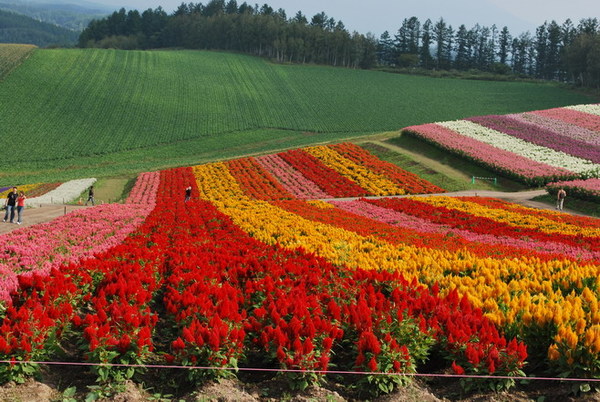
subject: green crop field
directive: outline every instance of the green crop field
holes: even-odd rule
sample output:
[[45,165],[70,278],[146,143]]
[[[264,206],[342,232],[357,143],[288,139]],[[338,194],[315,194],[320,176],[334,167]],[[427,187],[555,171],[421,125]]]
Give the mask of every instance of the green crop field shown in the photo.
[[495,113],[508,113],[590,102],[590,98],[547,84],[440,79],[328,67],[272,64],[259,58],[218,52],[196,51],[128,51],[85,49],[37,49],[25,62],[0,82],[0,146],[4,153],[0,161],[0,186],[37,181],[54,181],[86,176],[99,177],[162,168],[359,136],[370,133],[397,130],[409,125]]

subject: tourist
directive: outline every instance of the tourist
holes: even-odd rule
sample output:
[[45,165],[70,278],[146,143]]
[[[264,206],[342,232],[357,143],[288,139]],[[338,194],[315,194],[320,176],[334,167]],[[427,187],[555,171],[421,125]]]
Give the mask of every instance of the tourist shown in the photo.
[[22,213],[25,206],[25,203],[26,197],[23,191],[20,191],[18,196],[17,199],[17,216],[18,214],[17,223],[19,226],[22,222]]
[[193,187],[189,186],[185,189],[185,197],[184,202],[185,202],[189,201],[191,197],[192,188]]
[[14,223],[15,209],[18,196],[17,191],[17,187],[13,187],[12,191],[8,194],[5,201],[5,205],[6,211],[3,222],[6,222],[9,218],[10,216],[10,223]]
[[566,191],[562,188],[560,188],[557,194],[557,204],[556,208],[559,210],[563,210],[564,199],[566,198]]
[[90,186],[88,194],[88,198],[85,204],[87,206],[90,201],[91,201],[92,205],[95,205],[94,196],[94,185]]

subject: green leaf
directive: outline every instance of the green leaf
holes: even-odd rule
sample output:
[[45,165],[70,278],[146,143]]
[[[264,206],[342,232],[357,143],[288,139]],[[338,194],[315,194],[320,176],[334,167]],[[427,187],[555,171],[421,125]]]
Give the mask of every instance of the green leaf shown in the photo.
[[74,386],[66,389],[65,390],[63,393],[63,397],[65,398],[69,398],[73,397],[76,393],[76,387]]

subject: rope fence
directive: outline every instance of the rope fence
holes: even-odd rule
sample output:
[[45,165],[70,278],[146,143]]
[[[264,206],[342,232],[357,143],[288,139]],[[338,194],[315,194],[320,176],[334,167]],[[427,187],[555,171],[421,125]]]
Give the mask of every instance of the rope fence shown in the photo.
[[240,368],[228,367],[194,366],[162,365],[121,364],[117,363],[113,364],[84,362],[65,362],[43,361],[20,361],[0,360],[0,364],[30,364],[64,366],[95,367],[109,367],[132,368],[157,369],[175,369],[198,370],[244,371],[251,372],[271,372],[325,374],[353,375],[386,375],[429,378],[458,378],[481,379],[501,379],[516,380],[539,381],[593,382],[600,383],[600,378],[545,377],[531,376],[505,376],[483,375],[455,374],[431,373],[407,373],[399,372],[395,373],[379,372],[350,371],[330,370],[311,370],[268,368],[238,367]]

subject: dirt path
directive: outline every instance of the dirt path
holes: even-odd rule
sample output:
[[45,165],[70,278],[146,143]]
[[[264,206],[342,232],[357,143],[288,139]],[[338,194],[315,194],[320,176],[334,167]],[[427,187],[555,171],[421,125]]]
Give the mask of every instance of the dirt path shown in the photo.
[[84,207],[77,205],[44,205],[40,207],[26,208],[23,212],[23,223],[20,225],[0,222],[0,234],[7,233],[22,227],[25,227],[41,223],[50,221],[65,214]]
[[427,157],[419,153],[416,153],[409,150],[389,143],[381,140],[369,141],[365,141],[388,149],[397,153],[410,156],[413,160],[431,168],[432,169],[445,175],[451,177],[467,182],[471,181],[471,177],[463,172],[448,165]]

